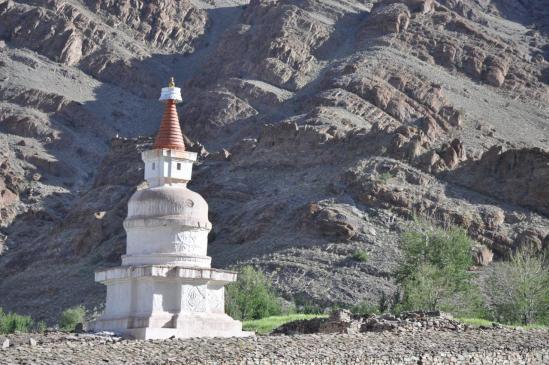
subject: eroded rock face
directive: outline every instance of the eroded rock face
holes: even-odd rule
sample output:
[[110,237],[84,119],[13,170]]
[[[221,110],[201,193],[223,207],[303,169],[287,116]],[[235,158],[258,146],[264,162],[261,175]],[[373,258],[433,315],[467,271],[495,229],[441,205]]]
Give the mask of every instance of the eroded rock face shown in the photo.
[[[299,1],[293,0],[233,2],[201,1],[78,1],[37,0],[0,2],[0,242],[0,276],[0,307],[57,319],[60,308],[103,301],[101,289],[93,286],[91,271],[98,266],[115,264],[124,250],[124,234],[121,226],[127,197],[142,181],[138,150],[147,144],[146,138],[127,138],[154,134],[162,110],[156,108],[157,89],[172,75],[183,89],[184,102],[179,109],[187,146],[202,156],[193,175],[192,188],[207,198],[214,227],[208,242],[216,265],[252,264],[266,271],[285,298],[327,306],[337,303],[376,302],[381,293],[389,295],[396,289],[391,277],[399,254],[397,242],[412,215],[463,226],[480,245],[472,252],[478,266],[504,258],[520,247],[544,250],[549,244],[547,210],[544,205],[545,151],[547,144],[547,37],[542,0],[483,2],[468,0]],[[70,298],[60,285],[60,275],[72,287]],[[358,250],[369,253],[366,263],[353,258]],[[44,292],[37,291],[36,281],[47,281]]]
[[208,136],[215,135],[223,127],[228,126],[234,122],[251,117],[257,114],[257,111],[245,101],[226,91],[205,91],[200,96],[196,102],[186,105],[183,115],[183,122],[188,121],[188,127],[190,131],[194,132],[196,136]]
[[106,16],[116,26],[116,20],[135,30],[134,34],[137,39],[145,41],[158,48],[173,48],[179,51],[185,51],[192,48],[193,41],[201,36],[205,31],[207,20],[206,11],[195,8],[191,1],[159,1],[133,1],[127,0],[123,1],[104,0],[100,1],[85,1],[86,5],[94,11]]
[[[520,214],[520,209],[506,210],[497,207],[498,200],[486,200],[482,203],[473,204],[458,199],[467,191],[459,188],[442,185],[428,175],[396,162],[381,159],[377,161],[361,162],[347,173],[345,180],[358,199],[365,204],[388,208],[403,215],[433,217],[450,225],[463,226],[473,238],[487,246],[487,248],[480,247],[473,252],[473,257],[478,264],[485,265],[492,261],[493,252],[499,257],[507,257],[518,248],[523,247],[539,253],[543,248],[543,240],[546,234],[545,229],[536,229],[537,226],[547,227],[548,219],[540,216],[527,224],[525,220],[515,221],[504,217]],[[525,222],[530,228],[524,230]]]
[[396,2],[379,2],[374,6],[365,26],[363,32],[369,33],[370,32],[382,34],[398,33],[406,31],[409,25],[411,15],[408,7],[403,3],[395,1]]
[[[321,46],[329,37],[331,27],[328,21],[311,15],[307,9],[323,7],[316,2],[305,2],[299,6],[291,1],[266,1],[252,0],[247,7],[241,18],[242,23],[224,35],[221,46],[217,48],[214,63],[211,68],[211,72],[204,81],[210,82],[223,77],[232,77],[247,73],[253,79],[258,79],[283,89],[294,90],[301,88],[312,79],[318,63],[312,52]],[[339,12],[329,12],[331,17],[337,17],[343,15]],[[234,58],[235,53],[239,55],[238,59]]]
[[23,191],[24,182],[12,170],[9,161],[5,160],[0,161],[0,218],[1,222],[0,226],[6,226],[14,217],[17,213],[16,205],[19,200],[19,193]]
[[480,160],[470,162],[451,173],[452,179],[475,190],[497,198],[536,210],[545,215],[549,215],[549,189],[546,182],[549,178],[549,153],[540,149],[526,149],[502,151],[501,147],[494,147],[485,153]]
[[[87,27],[93,28],[89,19],[77,22],[81,29],[76,28],[74,20],[80,17],[80,13],[72,6],[66,3],[44,3],[37,7],[31,7],[9,0],[0,5],[0,17],[2,24],[0,31],[0,36],[16,46],[30,48],[67,65],[73,65],[79,62],[82,56],[83,37],[82,32]],[[104,34],[98,34],[97,38],[101,38]]]
[[[0,4],[0,37],[16,47],[28,48],[66,66],[75,66],[103,81],[132,86],[134,92],[150,97],[153,95],[152,87],[157,78],[149,76],[150,70],[136,63],[135,59],[142,61],[155,52],[170,50],[188,54],[195,50],[197,40],[205,33],[207,25],[206,11],[198,9],[189,1],[158,1],[152,2],[110,1],[86,2],[87,8],[78,2],[72,3],[61,1],[36,1],[29,4],[8,0]],[[159,76],[164,79],[168,77],[164,70]],[[90,9],[105,17],[105,22],[98,14],[94,14]],[[134,43],[128,37],[135,38]]]

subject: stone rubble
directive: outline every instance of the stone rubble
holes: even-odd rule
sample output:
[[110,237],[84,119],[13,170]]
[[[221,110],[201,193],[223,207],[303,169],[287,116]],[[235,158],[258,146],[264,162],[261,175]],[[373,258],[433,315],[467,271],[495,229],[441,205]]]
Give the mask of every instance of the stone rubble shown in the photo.
[[[272,334],[283,334],[287,335],[321,333],[326,334],[332,333],[347,334],[355,334],[369,332],[375,332],[394,331],[401,332],[423,330],[425,329],[437,331],[455,331],[460,332],[470,330],[471,327],[458,321],[452,319],[450,315],[439,312],[440,311],[427,312],[420,311],[416,312],[404,312],[399,316],[395,316],[391,314],[373,315],[369,316],[353,315],[350,311],[343,309],[332,312],[329,318],[316,318],[308,320],[300,320],[287,323],[274,330]],[[480,329],[484,330],[492,328],[498,328],[495,323],[492,327],[481,327]]]
[[[547,364],[549,357],[549,330],[525,330],[502,328],[494,330],[476,329],[462,332],[447,330],[423,329],[419,332],[409,331],[400,332],[394,331],[372,332],[353,334],[315,334],[292,336],[285,335],[242,338],[205,338],[138,341],[88,334],[66,334],[58,332],[48,332],[43,335],[35,335],[38,344],[32,347],[24,343],[2,350],[0,364],[150,364],[326,364],[490,364],[529,364],[538,365]],[[21,339],[24,334],[15,334],[8,337]]]

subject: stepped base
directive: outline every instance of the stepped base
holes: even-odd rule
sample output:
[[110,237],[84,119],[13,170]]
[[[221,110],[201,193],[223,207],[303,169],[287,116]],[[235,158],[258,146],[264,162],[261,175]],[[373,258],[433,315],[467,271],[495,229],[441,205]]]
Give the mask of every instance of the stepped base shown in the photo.
[[[242,331],[242,323],[233,319],[225,314],[208,314],[196,313],[198,314],[172,315],[156,315],[146,318],[101,318],[93,323],[91,327],[93,331],[109,331],[127,337],[144,340],[151,339],[166,339],[171,337],[180,338],[203,337],[244,337],[253,336],[254,332]],[[139,327],[131,328],[134,323],[150,323],[151,327]],[[166,327],[156,327],[163,322]],[[172,323],[174,327],[169,328]]]
[[108,331],[138,339],[152,339],[202,337],[241,337],[253,335],[253,333],[242,331],[242,323],[233,319],[224,312],[224,285],[236,280],[236,272],[206,268],[157,265],[146,265],[144,266],[123,266],[96,272],[96,280],[107,286],[107,299],[104,313],[90,328],[96,331]]

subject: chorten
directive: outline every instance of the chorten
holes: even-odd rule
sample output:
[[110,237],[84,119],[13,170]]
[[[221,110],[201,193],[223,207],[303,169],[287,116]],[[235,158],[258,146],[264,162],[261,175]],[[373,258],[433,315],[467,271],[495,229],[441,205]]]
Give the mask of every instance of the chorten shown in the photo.
[[135,192],[128,202],[128,215],[124,222],[127,238],[126,254],[122,256],[122,266],[95,272],[95,280],[107,286],[107,299],[104,313],[92,326],[95,331],[107,330],[139,339],[156,339],[174,337],[221,337],[246,336],[252,333],[242,331],[242,324],[224,313],[224,285],[236,280],[237,276],[235,272],[211,268],[211,258],[207,256],[207,236],[212,227],[208,219],[208,205],[201,195],[188,189],[187,184],[191,179],[193,162],[197,159],[197,153],[186,151],[175,104],[182,101],[180,88],[176,88],[172,78],[168,87],[162,89],[159,101],[165,102],[165,111],[152,149],[141,153],[148,187]]

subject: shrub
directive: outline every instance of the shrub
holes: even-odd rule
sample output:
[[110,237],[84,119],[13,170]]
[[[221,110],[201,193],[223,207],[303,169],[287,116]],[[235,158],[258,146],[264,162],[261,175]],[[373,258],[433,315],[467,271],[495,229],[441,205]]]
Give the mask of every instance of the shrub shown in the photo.
[[379,311],[379,310],[378,306],[372,304],[367,302],[362,302],[358,304],[351,307],[351,312],[356,315],[368,316],[381,313]]
[[477,312],[482,305],[478,300],[479,296],[471,282],[471,274],[467,271],[472,265],[472,258],[471,251],[473,243],[464,230],[459,228],[451,228],[446,230],[439,228],[425,228],[421,230],[406,231],[403,235],[401,241],[401,247],[403,256],[396,273],[397,282],[402,286],[403,293],[402,310],[442,310],[454,312],[458,309]]
[[400,301],[400,291],[396,290],[390,297],[384,291],[380,291],[378,300],[377,305],[371,303],[366,301],[359,303],[350,308],[353,314],[367,316],[375,314],[392,313],[398,314],[399,311],[397,307]]
[[312,303],[306,303],[304,304],[297,309],[299,309],[299,313],[304,314],[318,315],[324,313],[324,309],[317,305]]
[[543,257],[538,257],[523,249],[514,254],[509,262],[501,262],[493,264],[488,270],[487,276],[483,286],[487,295],[488,309],[493,319],[500,322],[513,324],[518,323],[525,325],[536,323],[549,323],[549,268],[545,265]]
[[390,172],[385,172],[378,175],[377,181],[378,181],[384,184],[388,182],[388,181],[394,177]]
[[0,333],[5,334],[12,333],[16,331],[25,332],[29,332],[33,325],[33,321],[30,316],[26,316],[20,315],[13,313],[4,313],[0,307]]
[[270,316],[281,314],[282,311],[280,301],[274,293],[264,274],[250,266],[244,266],[240,272],[237,282],[231,284],[226,287],[226,310],[228,314],[237,319],[245,320],[258,319]]
[[364,262],[368,261],[369,255],[367,251],[363,250],[357,250],[352,254],[353,259],[358,260],[356,261]]
[[401,282],[414,277],[420,270],[421,264],[428,264],[433,266],[438,270],[445,270],[453,273],[461,283],[468,281],[469,276],[466,271],[473,265],[471,253],[473,242],[462,228],[451,228],[447,230],[439,228],[428,228],[420,231],[416,230],[407,231],[402,235],[401,242],[401,246],[403,258],[397,271],[397,280]]
[[44,333],[47,329],[47,326],[45,322],[43,321],[39,321],[39,322],[35,324],[35,328],[36,332],[40,333]]
[[85,314],[85,310],[83,306],[74,306],[76,307],[69,308],[63,311],[60,318],[59,324],[61,329],[67,331],[73,332],[75,329],[78,324],[84,323]]

